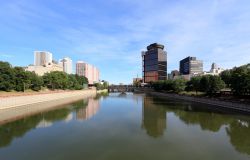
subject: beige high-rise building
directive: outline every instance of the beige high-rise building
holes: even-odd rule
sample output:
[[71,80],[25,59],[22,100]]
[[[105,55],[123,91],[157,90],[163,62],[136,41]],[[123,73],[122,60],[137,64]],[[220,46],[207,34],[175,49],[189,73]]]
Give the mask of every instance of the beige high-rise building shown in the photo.
[[86,63],[82,61],[78,61],[76,64],[76,74],[80,76],[84,76],[89,79],[88,80],[88,81],[90,85],[93,85],[94,83],[99,81],[99,70],[94,66]]
[[34,66],[41,66],[48,65],[52,64],[52,53],[45,51],[34,51]]
[[69,57],[65,57],[65,58],[59,60],[59,64],[63,69],[64,72],[68,74],[72,74],[72,61]]
[[52,60],[52,53],[45,51],[34,51],[34,65],[30,65],[25,68],[26,71],[35,72],[37,75],[42,76],[46,73],[49,73],[55,71],[63,71],[63,67],[61,66],[56,62]]

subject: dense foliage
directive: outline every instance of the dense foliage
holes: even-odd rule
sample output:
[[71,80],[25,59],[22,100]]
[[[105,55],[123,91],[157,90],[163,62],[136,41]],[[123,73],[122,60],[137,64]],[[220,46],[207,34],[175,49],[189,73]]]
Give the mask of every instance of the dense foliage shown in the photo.
[[52,72],[44,74],[44,76],[39,76],[33,72],[26,71],[21,67],[15,67],[13,68],[8,62],[4,62],[0,61],[0,91],[9,91],[13,90],[18,91],[24,91],[28,89],[35,90],[33,91],[38,91],[42,89],[42,87],[46,87],[53,90],[56,89],[64,89],[78,90],[83,89],[84,84],[85,85],[89,83],[86,77],[70,74],[70,75],[63,72],[57,71]]
[[221,89],[225,88],[225,84],[223,80],[222,80],[220,76],[204,75],[206,76],[192,77],[191,80],[187,83],[187,87],[186,90],[196,91],[196,94],[198,90],[199,91],[204,92],[209,95],[213,95],[219,92],[220,92]]
[[107,81],[103,81],[100,83],[95,83],[94,85],[98,91],[99,90],[108,89],[109,84],[108,83]]
[[152,86],[155,90],[160,91],[176,92],[177,93],[185,90],[188,91],[194,91],[197,93],[198,91],[206,93],[208,95],[215,95],[215,94],[220,92],[221,90],[222,89],[227,88],[231,89],[232,93],[236,95],[250,95],[250,64],[239,67],[236,67],[230,70],[226,70],[224,71],[218,76],[207,75],[201,76],[192,77],[190,81],[186,81],[182,79],[171,80],[152,82]]
[[165,91],[174,92],[178,93],[185,90],[186,85],[186,81],[183,79],[178,79],[174,80],[170,80],[162,81],[153,82],[152,85],[153,88],[158,91],[163,91],[163,90]]
[[189,91],[196,91],[196,92],[200,91],[204,92],[209,95],[215,94],[225,87],[225,83],[223,82],[219,76],[214,76],[209,75],[205,76],[194,77],[189,81],[187,81],[183,79],[168,80],[164,81],[160,81],[153,83],[153,88],[156,90],[160,91],[162,90],[170,92],[174,92],[178,93],[186,90]]
[[230,70],[227,70],[221,73],[221,76],[222,78],[225,82],[232,90],[232,92],[236,95],[249,95],[250,93],[250,64],[248,64],[240,67],[236,67]]

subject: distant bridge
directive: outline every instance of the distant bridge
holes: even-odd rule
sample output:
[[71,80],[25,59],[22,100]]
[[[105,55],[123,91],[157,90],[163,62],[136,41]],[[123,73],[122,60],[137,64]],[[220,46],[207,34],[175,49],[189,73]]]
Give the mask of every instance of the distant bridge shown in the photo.
[[110,85],[108,89],[109,92],[123,92],[121,93],[128,92],[133,92],[135,88],[133,85]]

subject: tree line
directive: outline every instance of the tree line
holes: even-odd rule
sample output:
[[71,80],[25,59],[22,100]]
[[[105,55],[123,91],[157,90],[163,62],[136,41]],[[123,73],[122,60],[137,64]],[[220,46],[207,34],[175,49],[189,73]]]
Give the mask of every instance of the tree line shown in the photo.
[[62,89],[79,90],[84,88],[85,87],[83,86],[88,84],[88,80],[86,77],[73,74],[67,74],[64,72],[58,71],[54,71],[49,73],[45,73],[43,76],[39,76],[35,73],[33,72],[25,71],[24,68],[20,67],[12,67],[9,62],[4,62],[0,61],[0,91],[10,91],[14,90],[17,91],[24,91],[28,89],[35,90],[33,91],[38,91],[42,89],[43,87],[54,90],[55,89]]
[[250,95],[250,64],[249,64],[242,66],[238,67],[234,67],[233,69],[223,71],[219,76],[209,75],[198,76],[192,77],[189,81],[182,79],[169,80],[153,82],[152,81],[151,85],[155,90],[160,91],[176,92],[177,93],[184,91],[188,91],[203,92],[207,94],[208,95],[214,95],[220,92],[222,88],[223,89],[226,88],[230,89],[233,94],[236,95],[242,96],[243,95]]
[[98,91],[99,90],[108,89],[108,87],[109,85],[107,81],[102,81],[102,83],[95,83],[94,85]]

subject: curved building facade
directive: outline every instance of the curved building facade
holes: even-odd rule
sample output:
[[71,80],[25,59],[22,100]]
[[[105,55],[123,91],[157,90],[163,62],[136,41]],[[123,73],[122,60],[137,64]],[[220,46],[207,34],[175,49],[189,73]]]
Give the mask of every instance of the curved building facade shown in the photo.
[[143,51],[142,54],[142,67],[143,71],[142,72],[143,78],[143,82],[146,83],[153,82],[161,80],[166,80],[167,78],[167,53],[168,52],[164,51],[164,45],[158,44],[159,43],[154,43],[147,46],[147,51]]

